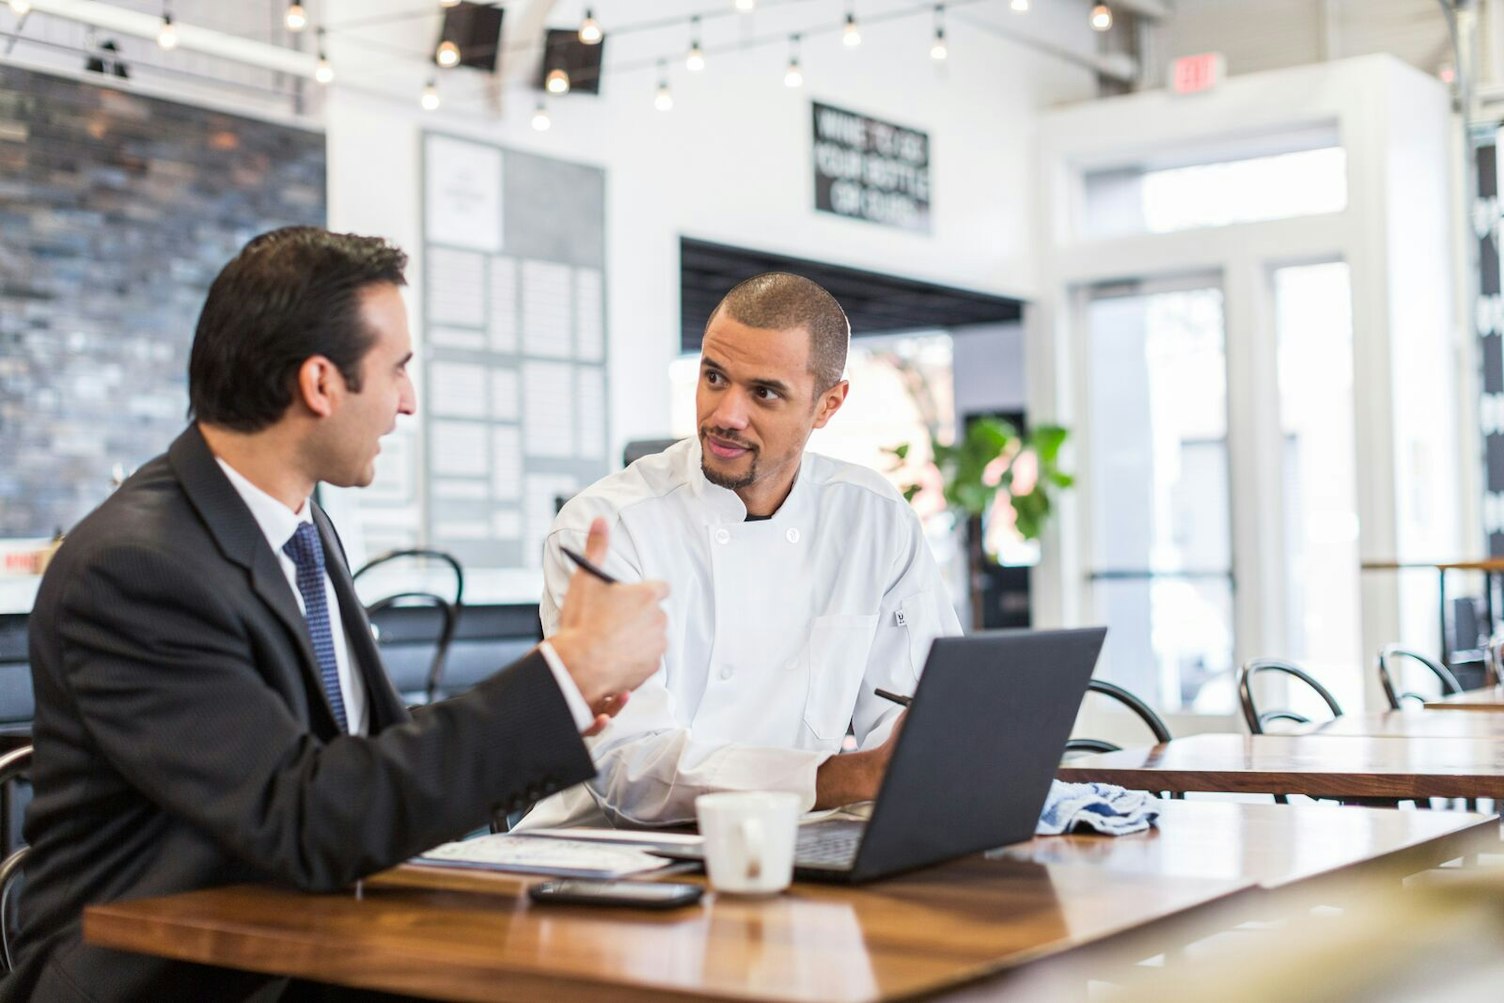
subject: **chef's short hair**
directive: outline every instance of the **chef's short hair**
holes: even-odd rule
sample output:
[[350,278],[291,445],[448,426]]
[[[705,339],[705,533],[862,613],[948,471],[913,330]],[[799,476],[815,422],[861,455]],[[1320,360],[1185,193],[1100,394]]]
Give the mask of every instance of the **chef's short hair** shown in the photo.
[[712,313],[711,318],[723,311],[734,320],[753,328],[782,331],[802,328],[808,333],[810,341],[809,370],[815,376],[817,393],[839,383],[845,368],[850,334],[849,322],[842,308],[827,290],[805,277],[785,272],[768,272],[745,280],[731,289]]

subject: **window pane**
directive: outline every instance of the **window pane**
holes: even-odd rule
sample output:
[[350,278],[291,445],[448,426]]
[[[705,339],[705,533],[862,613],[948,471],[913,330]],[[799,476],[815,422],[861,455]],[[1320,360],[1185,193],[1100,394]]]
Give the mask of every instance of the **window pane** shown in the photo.
[[1338,212],[1347,207],[1346,157],[1344,148],[1331,147],[1216,163],[1160,169],[1129,168],[1091,173],[1085,177],[1086,231],[1090,236],[1107,237],[1141,233],[1162,233]]
[[1089,465],[1095,605],[1110,627],[1106,656],[1107,675],[1164,709],[1230,712],[1233,641],[1227,440],[1226,372],[1222,295],[1217,287],[1096,299],[1089,306]]

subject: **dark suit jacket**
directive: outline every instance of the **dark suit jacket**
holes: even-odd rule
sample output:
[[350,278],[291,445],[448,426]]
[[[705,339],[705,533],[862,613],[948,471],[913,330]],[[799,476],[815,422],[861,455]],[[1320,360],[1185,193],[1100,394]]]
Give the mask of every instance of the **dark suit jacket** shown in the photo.
[[323,691],[302,615],[276,556],[195,427],[188,428],[164,455],[147,464],[70,534],[44,577],[30,622],[30,656],[36,697],[34,790],[24,830],[32,849],[21,899],[21,958],[17,972],[0,984],[0,997],[46,999],[242,999],[270,988],[264,977],[89,947],[81,941],[80,914],[86,904],[161,895],[234,882],[277,882],[309,890],[333,890],[485,824],[495,810],[508,810],[594,774],[592,762],[547,664],[536,651],[461,696],[408,714],[386,679],[338,541],[322,512],[315,510],[351,647],[369,696],[370,737],[341,735]]

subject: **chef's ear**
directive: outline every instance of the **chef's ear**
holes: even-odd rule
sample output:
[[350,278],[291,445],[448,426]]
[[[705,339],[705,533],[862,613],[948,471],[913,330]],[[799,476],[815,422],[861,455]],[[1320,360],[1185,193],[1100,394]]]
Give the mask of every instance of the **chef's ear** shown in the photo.
[[812,428],[821,428],[830,420],[843,404],[849,391],[849,381],[843,379],[833,386],[818,395],[816,403],[816,413]]

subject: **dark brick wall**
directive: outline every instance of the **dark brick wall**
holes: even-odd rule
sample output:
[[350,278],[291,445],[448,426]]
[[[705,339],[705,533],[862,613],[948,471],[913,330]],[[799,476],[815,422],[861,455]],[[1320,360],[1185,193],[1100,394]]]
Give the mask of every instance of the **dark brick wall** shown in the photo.
[[325,222],[325,146],[323,135],[0,65],[0,537],[43,536],[72,525],[107,495],[116,464],[128,471],[162,450],[185,422],[187,353],[203,296],[216,272],[252,235],[282,224]]

